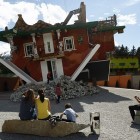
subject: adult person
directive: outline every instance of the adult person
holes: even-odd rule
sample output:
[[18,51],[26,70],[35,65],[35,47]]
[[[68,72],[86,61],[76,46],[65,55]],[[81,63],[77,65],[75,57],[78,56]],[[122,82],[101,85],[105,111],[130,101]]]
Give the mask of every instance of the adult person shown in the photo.
[[57,96],[57,103],[60,103],[60,100],[62,93],[60,82],[59,84],[58,82],[55,88],[55,93]]
[[[60,120],[70,122],[76,122],[76,117],[78,117],[78,115],[72,108],[71,104],[70,103],[66,103],[68,104],[65,104],[65,108],[64,112],[60,115]],[[67,119],[62,119],[63,115],[67,115],[66,116]]]
[[49,99],[44,96],[44,90],[43,89],[39,89],[38,92],[38,96],[35,100],[37,112],[37,118],[40,120],[48,120],[51,116],[51,112],[50,109],[51,111],[50,107],[50,103]]
[[21,120],[27,120],[36,119],[37,118],[35,108],[35,98],[33,89],[29,89],[28,91],[24,93],[21,99],[20,108],[19,116]]
[[134,121],[135,115],[135,111],[136,111],[140,110],[140,98],[138,96],[134,96],[134,97],[139,104],[137,105],[135,105],[129,106],[129,110],[132,118]]

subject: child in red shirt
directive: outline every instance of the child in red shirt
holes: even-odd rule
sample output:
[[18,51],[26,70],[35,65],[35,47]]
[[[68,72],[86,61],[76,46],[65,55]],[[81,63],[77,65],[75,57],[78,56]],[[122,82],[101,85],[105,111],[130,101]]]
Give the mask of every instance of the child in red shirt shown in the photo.
[[49,82],[51,79],[51,72],[49,71],[47,75],[47,81],[48,79],[47,83],[49,84]]
[[57,83],[56,87],[55,88],[55,92],[57,96],[57,103],[60,103],[60,99],[62,94],[62,92],[61,88],[60,83]]

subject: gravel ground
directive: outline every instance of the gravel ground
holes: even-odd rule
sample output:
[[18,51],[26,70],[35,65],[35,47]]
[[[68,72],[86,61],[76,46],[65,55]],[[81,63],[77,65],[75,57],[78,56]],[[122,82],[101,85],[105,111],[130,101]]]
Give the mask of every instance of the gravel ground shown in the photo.
[[58,115],[64,110],[64,106],[66,102],[70,102],[75,110],[79,115],[78,119],[77,117],[77,122],[80,123],[89,124],[90,120],[89,115],[90,112],[100,112],[100,118],[101,122],[100,127],[101,125],[100,135],[95,135],[90,132],[90,128],[89,127],[75,134],[72,134],[62,138],[58,137],[59,138],[42,137],[30,135],[10,134],[2,133],[1,130],[4,120],[11,119],[18,119],[19,103],[15,103],[8,100],[0,100],[0,140],[39,140],[57,140],[55,139],[60,140],[58,139],[65,140],[98,140],[140,140],[140,125],[135,125],[131,123],[132,120],[129,113],[128,106],[130,105],[137,104],[137,103],[134,98],[135,94],[136,95],[140,97],[140,90],[124,89],[119,88],[115,88],[101,87],[103,88],[99,88],[99,94],[95,94],[91,96],[86,96],[78,98],[66,100],[62,100],[60,104],[56,104],[55,101],[51,101],[51,105],[52,111],[53,114]]

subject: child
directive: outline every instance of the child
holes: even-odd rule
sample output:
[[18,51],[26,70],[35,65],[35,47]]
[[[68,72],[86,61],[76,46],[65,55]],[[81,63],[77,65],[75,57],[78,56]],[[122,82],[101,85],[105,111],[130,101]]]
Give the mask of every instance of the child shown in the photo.
[[62,94],[60,83],[57,83],[56,87],[55,88],[55,92],[57,96],[57,103],[60,103],[61,94]]
[[[71,105],[72,104],[68,103],[65,105],[65,109],[64,112],[60,115],[60,119],[63,121],[72,122],[76,122],[76,117],[78,117],[77,113],[73,110]],[[67,119],[62,119],[63,115],[66,115]]]
[[49,83],[51,79],[51,72],[49,71],[47,75],[47,82],[49,85]]

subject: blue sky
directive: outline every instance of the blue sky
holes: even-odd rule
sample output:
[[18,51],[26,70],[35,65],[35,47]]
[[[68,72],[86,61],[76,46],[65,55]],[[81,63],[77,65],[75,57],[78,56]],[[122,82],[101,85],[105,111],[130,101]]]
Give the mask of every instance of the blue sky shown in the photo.
[[[115,34],[115,44],[118,45],[122,45],[127,46],[131,51],[133,44],[136,48],[140,47],[140,10],[139,11],[140,4],[140,0],[100,0],[102,1],[96,0],[43,0],[0,0],[0,31],[4,30],[5,26],[8,26],[9,29],[13,27],[18,18],[17,14],[22,14],[23,17],[26,23],[31,25],[35,23],[39,20],[42,20],[48,23],[54,24],[57,23],[63,22],[69,12],[70,11],[79,8],[82,1],[86,4],[86,9],[87,21],[97,21],[104,20],[109,17],[114,15],[116,13],[117,17],[118,26],[126,26],[126,27],[123,34]],[[10,50],[9,44],[7,44],[0,42],[1,50],[0,48],[0,53],[6,52]],[[76,15],[71,18],[69,24],[71,24],[77,19],[77,15]]]

